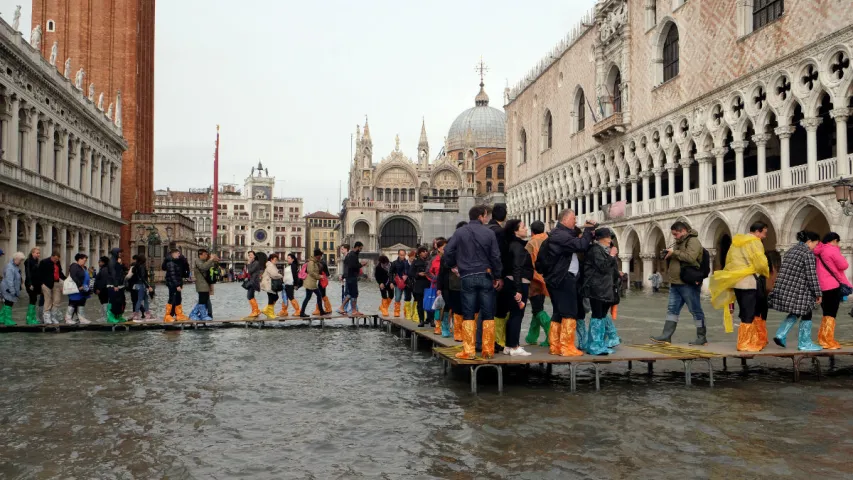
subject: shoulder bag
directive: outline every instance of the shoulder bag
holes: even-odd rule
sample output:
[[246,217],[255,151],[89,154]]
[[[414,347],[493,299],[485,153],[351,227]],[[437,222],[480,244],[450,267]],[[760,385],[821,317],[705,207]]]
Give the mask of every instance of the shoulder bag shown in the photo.
[[849,297],[853,292],[853,287],[851,287],[837,278],[835,274],[824,261],[821,257],[816,255],[816,256],[830,275],[839,283],[840,287],[841,297]]

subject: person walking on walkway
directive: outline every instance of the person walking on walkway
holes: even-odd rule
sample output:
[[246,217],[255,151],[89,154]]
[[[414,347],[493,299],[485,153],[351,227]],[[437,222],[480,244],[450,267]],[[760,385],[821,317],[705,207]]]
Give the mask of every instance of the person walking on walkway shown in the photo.
[[[447,278],[441,276],[442,268],[442,261],[447,241],[444,237],[439,237],[434,241],[435,253],[430,259],[428,276],[431,281],[431,286],[436,292],[435,298],[438,299],[442,291],[447,291]],[[444,325],[449,325],[448,313],[449,309],[445,299],[442,299],[446,305],[440,310],[436,311],[433,307],[435,300],[432,305],[427,305],[426,308],[432,312],[428,319],[433,319],[434,335],[442,335],[442,330]]]
[[[272,320],[276,318],[275,306],[279,298],[278,292],[283,290],[283,276],[278,269],[276,263],[278,259],[278,255],[274,253],[268,257],[261,279],[260,286],[262,291],[267,293],[268,303],[261,313],[265,315],[268,319]],[[281,285],[281,290],[276,288]],[[280,282],[273,282],[277,280]]]
[[652,341],[659,343],[670,343],[672,336],[676,329],[682,308],[686,304],[694,319],[697,331],[697,338],[689,344],[694,345],[707,345],[706,334],[705,317],[700,302],[701,284],[691,283],[687,285],[682,278],[682,273],[690,269],[699,269],[702,261],[704,249],[698,237],[698,233],[683,222],[678,221],[671,225],[671,232],[675,240],[675,244],[667,250],[664,259],[669,261],[669,275],[670,287],[666,321],[661,336],[651,337]]
[[108,320],[109,302],[109,290],[108,286],[110,283],[109,270],[108,266],[111,260],[106,256],[102,256],[98,261],[98,270],[95,276],[94,292],[98,297],[99,302],[104,315],[104,320]]
[[[544,301],[548,294],[544,278],[538,271],[534,269],[534,274],[530,284],[529,293],[529,302],[531,306],[532,316],[531,321],[525,341],[528,345],[537,345],[540,334],[540,328],[545,332],[545,339],[539,346],[548,346],[548,340],[551,318],[544,310]],[[532,235],[525,248],[529,253],[534,266],[540,250],[543,241],[549,237],[545,230],[545,224],[538,220],[532,223],[530,228]]]
[[608,320],[612,306],[618,303],[618,282],[619,274],[617,261],[615,257],[615,247],[611,245],[612,239],[612,234],[609,228],[600,228],[595,233],[595,242],[585,254],[584,259],[584,277],[581,289],[581,296],[589,300],[591,312],[588,341],[586,347],[587,354],[596,355],[605,355],[614,353],[610,346],[618,345],[619,340],[612,322]]
[[122,252],[121,248],[116,247],[111,250],[109,260],[106,268],[107,272],[106,277],[106,288],[109,305],[107,309],[107,323],[119,323],[127,321],[122,316],[124,312],[126,304],[125,289],[125,281],[126,271],[123,265],[121,256]]
[[131,266],[132,274],[130,284],[136,293],[136,302],[135,300],[132,321],[138,321],[142,318],[148,321],[152,320],[152,316],[150,312],[149,295],[151,288],[148,282],[147,260],[144,255],[137,255],[134,262]]
[[[86,301],[90,295],[90,278],[86,263],[88,259],[87,255],[78,252],[75,256],[75,261],[69,265],[69,276],[79,291],[69,295],[69,302],[64,320],[66,324],[73,324],[78,323],[83,325],[92,323],[82,315],[85,308]],[[77,316],[77,322],[74,321],[74,316]]]
[[762,222],[756,222],[750,228],[750,234],[738,234],[732,240],[732,244],[727,254],[725,268],[712,273],[709,283],[713,306],[718,309],[723,309],[726,331],[731,332],[732,319],[729,305],[736,301],[738,305],[740,322],[738,329],[737,351],[758,352],[766,346],[767,340],[766,324],[757,309],[760,296],[764,296],[765,292],[759,292],[758,285],[766,286],[766,279],[770,274],[767,259],[762,241],[767,236],[767,225]]
[[288,253],[285,259],[284,275],[284,289],[285,295],[283,298],[281,309],[277,316],[283,318],[288,316],[288,311],[287,306],[289,302],[294,311],[293,317],[300,317],[300,310],[299,305],[295,297],[295,292],[301,285],[301,281],[298,277],[299,263],[295,253]]
[[773,290],[769,298],[769,304],[772,309],[789,314],[779,326],[773,341],[782,348],[786,347],[787,334],[798,319],[800,319],[798,343],[798,349],[802,351],[821,351],[822,347],[813,343],[811,338],[812,312],[816,304],[822,304],[822,292],[816,270],[816,261],[813,251],[819,243],[819,235],[810,231],[801,231],[795,236],[798,243],[784,254],[778,276]]
[[362,242],[357,241],[344,260],[344,266],[346,274],[346,297],[342,305],[338,310],[338,314],[346,315],[346,310],[348,303],[352,308],[350,315],[359,316],[364,315],[358,311],[357,300],[359,295],[358,286],[358,281],[362,267],[367,263],[358,259],[363,246]]
[[[447,276],[445,289],[450,294],[444,299],[449,303],[453,318],[453,322],[452,335],[455,341],[462,342],[464,337],[461,293],[462,287],[457,266],[448,263],[446,255],[442,256],[442,265]],[[455,231],[467,225],[467,222],[462,221],[456,224]],[[448,294],[443,291],[444,296]]]
[[574,210],[566,209],[560,213],[559,222],[551,232],[537,258],[536,266],[543,275],[554,308],[549,333],[549,350],[552,355],[571,356],[580,356],[584,353],[576,347],[577,320],[583,306],[579,304],[579,292],[577,282],[581,267],[578,255],[587,251],[592,242],[596,225],[595,221],[587,220],[580,236],[575,233],[576,217]]
[[393,279],[394,287],[394,317],[399,318],[401,313],[401,300],[407,304],[411,301],[411,290],[407,284],[410,268],[410,264],[407,258],[405,250],[400,249],[396,260],[391,264],[389,273]]
[[171,250],[170,256],[163,260],[162,268],[165,272],[165,282],[169,293],[164,322],[168,323],[176,321],[182,322],[190,319],[183,314],[182,305],[182,293],[184,273],[184,259],[182,260],[180,252],[177,248]]
[[[506,274],[512,270],[512,264],[509,257],[508,246],[508,240],[505,236],[504,229],[507,219],[507,208],[505,203],[497,203],[490,209],[491,217],[487,223],[487,227],[494,232],[497,240],[502,262],[502,271]],[[496,289],[494,293],[495,297],[495,315],[496,341],[495,350],[499,352],[502,351],[506,342],[506,327],[512,305],[514,301],[511,295],[501,289]],[[478,330],[478,338],[482,332]]]
[[391,267],[391,263],[387,256],[383,255],[379,257],[379,258],[374,270],[374,278],[378,285],[381,298],[381,303],[379,308],[380,312],[385,318],[389,316],[388,306],[389,308],[393,295],[393,287],[390,273]]
[[509,315],[506,326],[506,335],[504,353],[513,356],[527,356],[531,355],[520,345],[521,326],[529,296],[529,289],[534,276],[534,269],[530,252],[526,249],[528,232],[526,226],[521,220],[513,219],[506,222],[503,237],[507,245],[507,256],[511,269],[505,272],[504,291],[511,301]]
[[818,334],[818,344],[827,349],[838,349],[842,346],[836,341],[834,335],[837,315],[842,297],[847,296],[841,290],[853,287],[847,277],[846,272],[849,265],[839,247],[840,237],[837,233],[831,232],[824,236],[823,241],[815,247],[814,254],[817,260],[816,265],[816,271],[822,293],[822,300],[821,304],[823,315]]
[[191,312],[190,318],[194,320],[209,321],[213,319],[211,296],[213,285],[211,282],[211,272],[216,273],[219,268],[219,259],[216,255],[212,255],[205,249],[200,249],[198,253],[199,257],[193,264],[196,290],[198,298],[197,303]]
[[[338,257],[337,272],[340,274],[339,279],[341,283],[341,301],[342,305],[346,301],[347,297],[346,269],[343,263],[347,256],[350,250],[350,245],[345,243],[340,246],[340,252]],[[351,311],[351,306],[347,305],[347,311]],[[327,310],[331,311],[331,306]]]
[[[495,331],[494,322],[494,290],[502,288],[502,265],[498,243],[495,234],[484,225],[488,218],[487,209],[483,206],[473,206],[469,212],[469,223],[455,232],[445,249],[445,256],[448,264],[457,267],[461,279],[462,289],[463,328],[464,332],[463,351],[455,356],[462,359],[474,359],[476,354],[476,341],[477,323],[481,324],[482,337],[481,341],[483,358],[490,358],[494,356]],[[475,315],[479,311],[479,318],[475,321]]]
[[659,293],[660,289],[663,279],[660,273],[655,269],[652,274],[648,278],[651,284],[654,293]]
[[417,249],[417,256],[411,267],[411,274],[414,279],[413,289],[413,293],[415,304],[415,309],[418,320],[418,328],[422,328],[427,326],[425,317],[424,298],[425,291],[430,285],[430,280],[428,276],[428,264],[427,259],[429,252],[424,246]]
[[246,268],[246,272],[248,276],[243,282],[243,286],[247,291],[247,299],[252,309],[250,314],[242,319],[244,320],[255,320],[261,314],[255,296],[256,292],[260,291],[260,277],[266,262],[265,254],[256,255],[255,251],[249,251],[247,255],[248,261]]
[[26,256],[21,252],[17,252],[12,256],[12,260],[6,265],[2,281],[0,284],[0,296],[2,296],[3,302],[2,310],[0,310],[0,325],[11,326],[15,326],[16,322],[12,318],[12,307],[18,300],[21,294],[22,286],[22,276],[20,268]]
[[59,252],[53,252],[50,257],[42,260],[39,264],[38,271],[38,275],[41,285],[41,293],[44,299],[44,311],[43,324],[57,324],[60,322],[53,317],[53,309],[58,311],[62,296],[62,281],[66,279],[60,264],[60,256]]
[[303,284],[306,290],[305,298],[302,305],[300,318],[308,318],[311,316],[307,314],[307,307],[312,295],[316,295],[317,307],[322,317],[331,312],[324,311],[323,298],[319,288],[319,282],[322,277],[321,273],[322,269],[321,265],[322,251],[316,248],[313,252],[314,256],[310,258],[306,267],[306,277]]
[[29,302],[26,319],[26,325],[34,325],[40,322],[37,312],[37,308],[39,297],[41,293],[41,283],[38,273],[38,268],[40,260],[40,249],[35,246],[31,251],[24,263],[25,287]]

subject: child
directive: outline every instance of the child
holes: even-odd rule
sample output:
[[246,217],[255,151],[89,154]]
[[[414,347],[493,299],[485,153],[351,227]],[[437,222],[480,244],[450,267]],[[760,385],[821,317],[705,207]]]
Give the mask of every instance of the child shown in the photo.
[[175,248],[170,251],[170,256],[165,259],[162,265],[162,269],[166,272],[165,277],[165,282],[169,291],[169,298],[164,319],[164,323],[170,323],[176,321],[187,321],[189,318],[183,314],[181,293],[183,281],[184,267],[179,250]]

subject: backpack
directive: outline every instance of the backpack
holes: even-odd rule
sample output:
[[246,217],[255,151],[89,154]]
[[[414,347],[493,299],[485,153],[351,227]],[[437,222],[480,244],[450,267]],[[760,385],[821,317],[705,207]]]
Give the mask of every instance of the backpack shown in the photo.
[[698,267],[686,266],[682,266],[680,276],[682,281],[686,284],[699,285],[710,275],[711,268],[710,267],[710,255],[706,248],[702,248],[702,255]]
[[699,268],[703,280],[706,278],[708,278],[711,272],[710,259],[710,255],[707,249],[703,248],[702,257]]
[[298,277],[300,280],[304,280],[308,277],[307,270],[308,263],[307,262],[301,266],[299,271],[298,273]]
[[553,263],[551,257],[549,246],[550,238],[546,238],[540,246],[536,261],[534,267],[537,272],[544,277],[548,274]]
[[213,265],[209,270],[205,278],[208,284],[214,284],[218,282],[221,278],[221,271],[218,265]]

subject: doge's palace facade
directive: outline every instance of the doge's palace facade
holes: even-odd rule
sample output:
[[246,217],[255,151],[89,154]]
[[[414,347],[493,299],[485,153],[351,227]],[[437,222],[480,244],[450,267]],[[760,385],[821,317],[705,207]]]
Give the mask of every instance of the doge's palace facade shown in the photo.
[[78,252],[86,253],[95,265],[98,255],[106,255],[111,247],[118,245],[121,225],[120,202],[121,157],[127,146],[121,135],[121,104],[119,93],[107,112],[93,101],[94,85],[86,86],[83,73],[69,77],[58,70],[55,56],[50,60],[43,58],[36,45],[30,45],[9,25],[0,19],[0,158],[0,247],[7,253],[0,261],[3,267],[17,250],[27,253],[34,247],[40,247],[44,258],[55,251],[60,253],[66,267]]
[[[678,0],[603,0],[507,95],[508,201],[512,214],[527,220],[554,221],[560,209],[573,208],[581,217],[605,221],[617,234],[623,271],[630,272],[632,282],[648,285],[648,276],[659,267],[657,253],[672,241],[668,227],[679,218],[696,230],[718,269],[733,236],[760,219],[771,226],[765,246],[773,259],[791,245],[798,230],[837,231],[844,240],[841,248],[853,262],[853,228],[835,199],[832,184],[851,173],[850,127],[853,38],[853,3],[830,0],[706,1]],[[625,216],[607,219],[610,204],[625,203]]]

